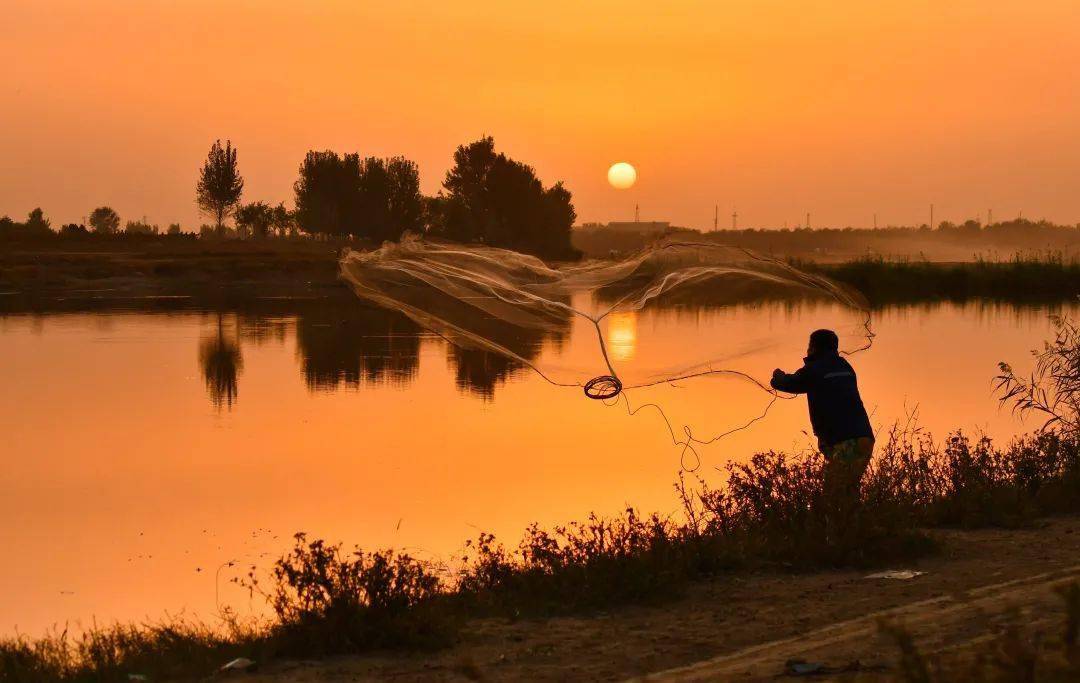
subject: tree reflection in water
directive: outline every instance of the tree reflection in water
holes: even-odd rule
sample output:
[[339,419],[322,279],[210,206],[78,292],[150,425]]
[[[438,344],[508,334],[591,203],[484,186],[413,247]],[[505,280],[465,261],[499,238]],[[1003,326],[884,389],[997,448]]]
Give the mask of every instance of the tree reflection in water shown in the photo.
[[199,344],[199,363],[210,399],[215,408],[220,411],[223,407],[231,410],[238,397],[238,377],[243,367],[243,359],[237,334],[226,334],[223,315],[219,312],[215,331],[201,338]]
[[381,384],[405,385],[415,378],[418,368],[421,331],[413,322],[401,314],[371,307],[357,306],[331,306],[305,311],[296,318],[296,351],[307,386],[316,391],[335,390],[341,385],[358,389],[362,384]]
[[[243,368],[242,345],[287,344],[289,327],[295,332],[297,361],[306,384],[310,391],[320,392],[376,385],[406,386],[417,378],[422,340],[443,343],[401,313],[366,305],[354,300],[292,301],[265,304],[265,309],[216,314],[216,325],[199,340],[199,363],[210,400],[216,409],[231,409],[237,402],[239,377]],[[528,368],[521,362],[490,351],[446,344],[446,357],[460,389],[487,400],[493,400],[496,388],[515,374]],[[569,319],[565,330],[554,333],[518,328],[496,321],[483,321],[485,334],[522,358],[533,360],[547,343],[561,345],[568,335]]]

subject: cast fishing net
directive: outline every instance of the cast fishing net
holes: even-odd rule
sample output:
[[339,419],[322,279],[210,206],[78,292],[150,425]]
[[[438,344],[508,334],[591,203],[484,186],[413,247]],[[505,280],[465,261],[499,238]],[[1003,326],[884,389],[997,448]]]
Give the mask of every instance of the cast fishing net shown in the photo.
[[[403,313],[464,352],[480,350],[498,354],[531,369],[555,386],[578,387],[587,397],[611,403],[623,400],[633,413],[628,393],[636,389],[685,388],[691,380],[727,379],[741,383],[763,397],[765,405],[750,418],[698,437],[688,422],[679,436],[671,426],[673,441],[687,449],[714,441],[762,417],[780,396],[767,385],[771,367],[794,365],[805,349],[807,332],[824,326],[839,334],[842,352],[849,354],[869,347],[872,337],[867,304],[858,292],[779,260],[743,249],[707,242],[664,241],[622,260],[601,260],[554,266],[526,254],[478,245],[463,245],[410,237],[371,251],[347,251],[340,261],[341,275],[361,298]],[[812,310],[813,326],[794,335],[782,323],[784,314]],[[764,307],[779,322],[762,325],[759,315],[752,325],[737,316],[739,310]],[[719,422],[727,416],[695,416],[694,423]],[[578,335],[592,339],[589,344],[565,342]],[[665,320],[681,320],[679,325],[665,324]],[[687,336],[687,327],[702,331]]]

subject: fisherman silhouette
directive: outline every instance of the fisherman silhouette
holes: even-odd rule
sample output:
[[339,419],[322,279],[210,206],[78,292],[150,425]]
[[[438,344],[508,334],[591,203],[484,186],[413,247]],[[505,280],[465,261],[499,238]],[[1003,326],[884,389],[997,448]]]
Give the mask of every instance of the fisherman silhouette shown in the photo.
[[790,375],[779,369],[774,370],[770,386],[777,390],[797,394],[806,394],[811,424],[826,462],[823,479],[823,492],[830,524],[835,533],[847,530],[859,501],[860,483],[873,451],[874,437],[868,416],[859,393],[856,374],[849,362],[839,355],[839,338],[833,330],[822,329],[811,333],[803,367]]

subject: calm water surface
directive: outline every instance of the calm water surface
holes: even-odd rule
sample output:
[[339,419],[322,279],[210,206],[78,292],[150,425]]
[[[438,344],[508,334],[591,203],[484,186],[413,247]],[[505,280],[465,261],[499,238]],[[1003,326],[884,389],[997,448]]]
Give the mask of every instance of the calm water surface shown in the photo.
[[[548,524],[633,506],[667,512],[675,509],[672,485],[681,464],[662,417],[650,407],[631,417],[623,403],[608,407],[489,354],[454,349],[398,316],[362,306],[282,302],[255,312],[104,312],[0,316],[0,360],[5,390],[0,396],[4,476],[0,483],[0,541],[8,559],[0,565],[0,632],[37,633],[53,624],[152,617],[181,612],[212,618],[218,605],[255,610],[246,593],[227,581],[253,564],[266,567],[289,543],[295,531],[370,547],[392,546],[435,558],[450,558],[466,539],[485,529],[514,544],[528,522]],[[883,429],[917,409],[921,424],[940,436],[956,426],[1004,439],[1024,430],[992,397],[990,381],[1001,359],[1026,369],[1029,353],[1050,330],[1046,309],[971,304],[898,308],[875,313],[875,347],[853,359],[874,425]],[[616,316],[602,326],[614,361],[659,367],[705,340],[731,339],[730,364],[765,379],[773,367],[797,368],[806,335],[828,316],[820,309],[764,305]],[[745,382],[717,379],[684,382],[630,395],[634,405],[656,400],[679,433],[686,424],[700,437],[746,422],[760,413],[768,397]],[[768,448],[804,448],[809,442],[804,401],[778,401],[765,419],[700,451],[700,473],[719,478],[714,468]],[[518,340],[540,364],[570,364],[596,355],[595,331],[574,325],[559,339]]]

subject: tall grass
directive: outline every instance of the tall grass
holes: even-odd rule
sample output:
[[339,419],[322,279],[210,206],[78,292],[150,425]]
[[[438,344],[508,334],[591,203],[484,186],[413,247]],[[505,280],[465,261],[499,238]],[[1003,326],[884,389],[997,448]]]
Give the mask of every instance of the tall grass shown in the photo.
[[1017,302],[1061,301],[1080,295],[1080,261],[1066,260],[1062,254],[1043,254],[1036,256],[1016,256],[1010,260],[1000,261],[979,260],[961,263],[944,263],[919,260],[888,260],[881,258],[868,258],[833,264],[829,263],[800,262],[800,267],[818,272],[857,288],[874,305],[896,304],[940,300],[960,301],[977,298]]
[[95,625],[76,634],[64,629],[33,639],[22,636],[0,641],[0,682],[35,683],[41,681],[118,681],[140,680],[129,676],[142,676],[155,680],[213,671],[229,660],[242,655],[263,656],[266,652],[263,634],[258,628],[232,624],[233,628],[220,629],[192,621],[173,619],[161,624],[127,624]]
[[75,636],[64,633],[0,641],[0,676],[5,680],[122,680],[128,673],[206,674],[229,657],[320,656],[377,649],[430,647],[451,643],[461,619],[484,614],[548,614],[667,598],[689,582],[748,566],[807,567],[872,564],[911,557],[933,549],[921,528],[939,526],[1021,525],[1039,515],[1080,510],[1080,439],[1051,432],[1021,439],[1000,450],[989,441],[954,433],[942,445],[916,430],[895,429],[864,476],[860,512],[848,534],[831,534],[822,493],[823,460],[819,454],[760,453],[746,463],[729,464],[725,485],[714,489],[702,480],[680,480],[675,486],[684,508],[679,516],[642,515],[632,508],[610,519],[598,516],[548,530],[532,525],[517,546],[505,547],[489,534],[480,534],[452,570],[393,551],[364,552],[296,535],[294,548],[277,561],[268,579],[247,578],[246,585],[267,600],[276,615],[270,623],[246,629],[234,624],[223,631],[191,623],[96,627]]

